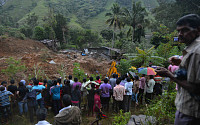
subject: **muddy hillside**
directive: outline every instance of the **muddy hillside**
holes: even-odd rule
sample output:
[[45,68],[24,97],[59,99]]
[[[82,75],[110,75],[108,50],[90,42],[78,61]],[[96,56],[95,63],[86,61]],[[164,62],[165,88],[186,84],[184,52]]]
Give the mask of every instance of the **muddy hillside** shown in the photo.
[[[5,75],[5,73],[2,73],[2,69],[6,69],[8,66],[6,59],[7,60],[11,57],[15,59],[16,60],[21,60],[21,64],[25,64],[26,68],[23,72],[19,72],[15,75],[16,77],[16,82],[17,82],[22,79],[28,80],[30,77],[34,76],[36,71],[40,71],[41,72],[37,74],[42,74],[43,76],[52,79],[60,77],[59,69],[60,71],[62,66],[63,66],[67,75],[71,74],[72,76],[73,74],[73,64],[76,63],[80,63],[80,67],[88,74],[95,74],[97,70],[102,76],[105,76],[110,66],[110,62],[102,58],[98,57],[95,58],[90,55],[88,56],[81,56],[81,52],[70,51],[63,53],[58,52],[54,52],[46,47],[45,45],[37,41],[27,39],[25,40],[21,40],[14,38],[4,38],[0,37],[0,47],[1,45],[0,54],[0,83],[4,80],[9,80],[8,76]],[[53,62],[53,64],[51,63],[49,62]]]

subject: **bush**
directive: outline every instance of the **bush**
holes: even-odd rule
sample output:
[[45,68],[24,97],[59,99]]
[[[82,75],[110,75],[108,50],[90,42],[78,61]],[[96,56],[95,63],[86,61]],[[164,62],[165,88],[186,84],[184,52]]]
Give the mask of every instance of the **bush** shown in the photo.
[[24,34],[19,32],[16,32],[15,35],[15,37],[21,39],[21,40],[25,40],[25,38],[26,38]]
[[174,102],[176,95],[175,87],[173,86],[176,84],[170,83],[169,88],[168,86],[168,91],[165,92],[162,96],[157,98],[158,99],[154,99],[151,104],[147,106],[145,113],[145,115],[149,116],[153,116],[156,117],[157,123],[159,123],[159,125],[169,124],[173,124],[175,118],[175,114],[176,108]]
[[61,45],[61,49],[76,49],[76,45],[71,45],[66,43],[62,43]]
[[14,79],[17,73],[20,72],[24,71],[26,68],[24,64],[21,64],[21,60],[15,60],[15,59],[11,57],[8,59],[6,59],[6,64],[7,62],[8,66],[6,69],[2,69],[2,71],[1,72],[5,74],[7,74],[5,75],[12,79]]
[[39,40],[43,40],[45,37],[44,31],[43,27],[37,26],[36,26],[34,30],[34,39]]
[[121,111],[120,109],[120,113],[115,116],[114,116],[113,120],[114,119],[113,125],[126,125],[128,122],[130,118],[131,114],[130,112],[123,113],[122,109]]
[[82,79],[87,77],[87,76],[84,72],[84,70],[80,68],[80,64],[78,63],[74,63],[73,66],[74,64],[73,73],[74,79],[75,77],[79,79],[80,82]]
[[20,28],[20,32],[23,33],[26,37],[31,38],[33,34],[33,31],[31,27],[25,26]]
[[118,64],[117,67],[117,71],[121,73],[121,75],[123,75],[127,73],[128,73],[129,69],[131,66],[131,61],[125,59],[121,59],[120,62],[119,66]]
[[1,25],[0,26],[0,35],[3,35],[5,31],[5,27]]
[[17,38],[25,40],[24,39],[26,38],[24,34],[19,31],[21,30],[14,28],[0,26],[0,35],[8,35],[8,36]]

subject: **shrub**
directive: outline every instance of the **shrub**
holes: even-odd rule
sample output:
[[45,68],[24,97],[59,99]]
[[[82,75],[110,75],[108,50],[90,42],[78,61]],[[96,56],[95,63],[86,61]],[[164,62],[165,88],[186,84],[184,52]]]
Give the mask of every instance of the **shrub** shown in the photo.
[[74,63],[73,66],[74,64],[73,72],[73,76],[77,78],[81,81],[82,79],[87,77],[87,76],[84,72],[84,70],[80,68],[80,64],[78,63]]
[[61,43],[61,49],[76,49],[76,45],[72,45],[65,43]]
[[117,67],[117,71],[121,73],[121,75],[126,74],[129,70],[129,69],[131,66],[131,61],[125,59],[121,59],[120,62],[119,66],[118,64]]
[[25,26],[20,28],[20,32],[23,33],[26,37],[31,38],[33,33],[33,29],[31,27]]
[[15,35],[15,37],[21,39],[21,40],[25,40],[25,38],[26,38],[24,34],[19,32],[16,32]]
[[176,84],[170,83],[169,88],[168,86],[168,91],[164,92],[164,94],[160,97],[157,98],[153,100],[151,104],[147,106],[145,113],[145,115],[150,116],[155,116],[157,121],[158,124],[159,122],[159,125],[169,124],[173,124],[175,118],[175,114],[176,108],[174,102],[176,95],[175,87],[173,86]]
[[2,69],[2,71],[0,71],[10,78],[14,79],[16,74],[19,72],[21,72],[25,70],[26,68],[24,64],[21,64],[21,60],[16,60],[12,57],[8,58],[10,59],[6,59],[6,64],[7,62],[8,66],[6,69]]
[[128,122],[130,118],[131,114],[130,112],[123,113],[123,112],[121,109],[119,114],[116,114],[116,116],[114,116],[113,121],[114,119],[113,125],[126,125]]
[[44,29],[42,27],[38,26],[36,26],[34,30],[34,39],[39,40],[43,40],[45,37],[44,33]]
[[1,25],[0,26],[0,35],[3,35],[5,31],[5,27]]

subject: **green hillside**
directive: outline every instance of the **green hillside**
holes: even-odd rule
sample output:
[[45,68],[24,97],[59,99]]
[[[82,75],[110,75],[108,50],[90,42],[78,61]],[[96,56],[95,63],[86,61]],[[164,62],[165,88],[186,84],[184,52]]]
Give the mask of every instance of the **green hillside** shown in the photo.
[[[35,13],[39,18],[39,24],[43,23],[42,19],[46,16],[51,7],[54,11],[55,13],[59,13],[63,15],[68,18],[70,22],[68,22],[69,27],[72,28],[89,28],[93,30],[98,32],[108,27],[105,23],[106,19],[105,14],[110,11],[112,4],[116,2],[120,4],[120,6],[124,7],[128,7],[132,4],[132,0],[8,0],[6,4],[5,3],[3,7],[0,7],[0,16],[4,17],[1,15],[12,17],[13,20],[18,23],[19,26],[24,24],[25,19],[27,18],[30,13]],[[141,0],[142,3],[148,10],[158,6],[157,0]]]
[[108,17],[105,17],[105,14],[110,11],[110,9],[113,3],[115,3],[115,1],[113,0],[109,0],[106,5],[105,7],[105,11],[92,18],[89,18],[87,21],[88,26],[90,23],[90,27],[93,28],[91,29],[98,32],[104,29],[108,28],[108,27],[105,22],[106,22],[106,21]]

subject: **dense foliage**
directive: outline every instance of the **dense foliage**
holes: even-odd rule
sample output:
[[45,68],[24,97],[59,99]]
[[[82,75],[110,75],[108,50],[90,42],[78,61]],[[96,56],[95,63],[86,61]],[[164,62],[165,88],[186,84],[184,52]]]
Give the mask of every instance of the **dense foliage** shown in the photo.
[[200,14],[200,8],[199,10],[200,3],[199,5],[199,0],[175,0],[173,1],[171,0],[171,2],[163,0],[159,0],[159,4],[160,6],[156,8],[152,11],[155,16],[156,21],[157,19],[158,24],[163,24],[170,28],[171,32],[172,31],[176,28],[176,22],[181,16],[192,13],[199,14]]
[[117,65],[117,71],[122,75],[126,74],[129,70],[129,69],[131,66],[131,61],[130,60],[122,59],[121,58],[120,63],[121,64]]
[[151,104],[147,106],[144,110],[145,110],[145,114],[149,116],[153,116],[156,117],[156,120],[159,125],[169,124],[173,124],[174,122],[176,108],[174,102],[176,96],[175,83],[171,82],[169,85],[168,90],[164,92],[164,94],[160,97],[156,97]]

